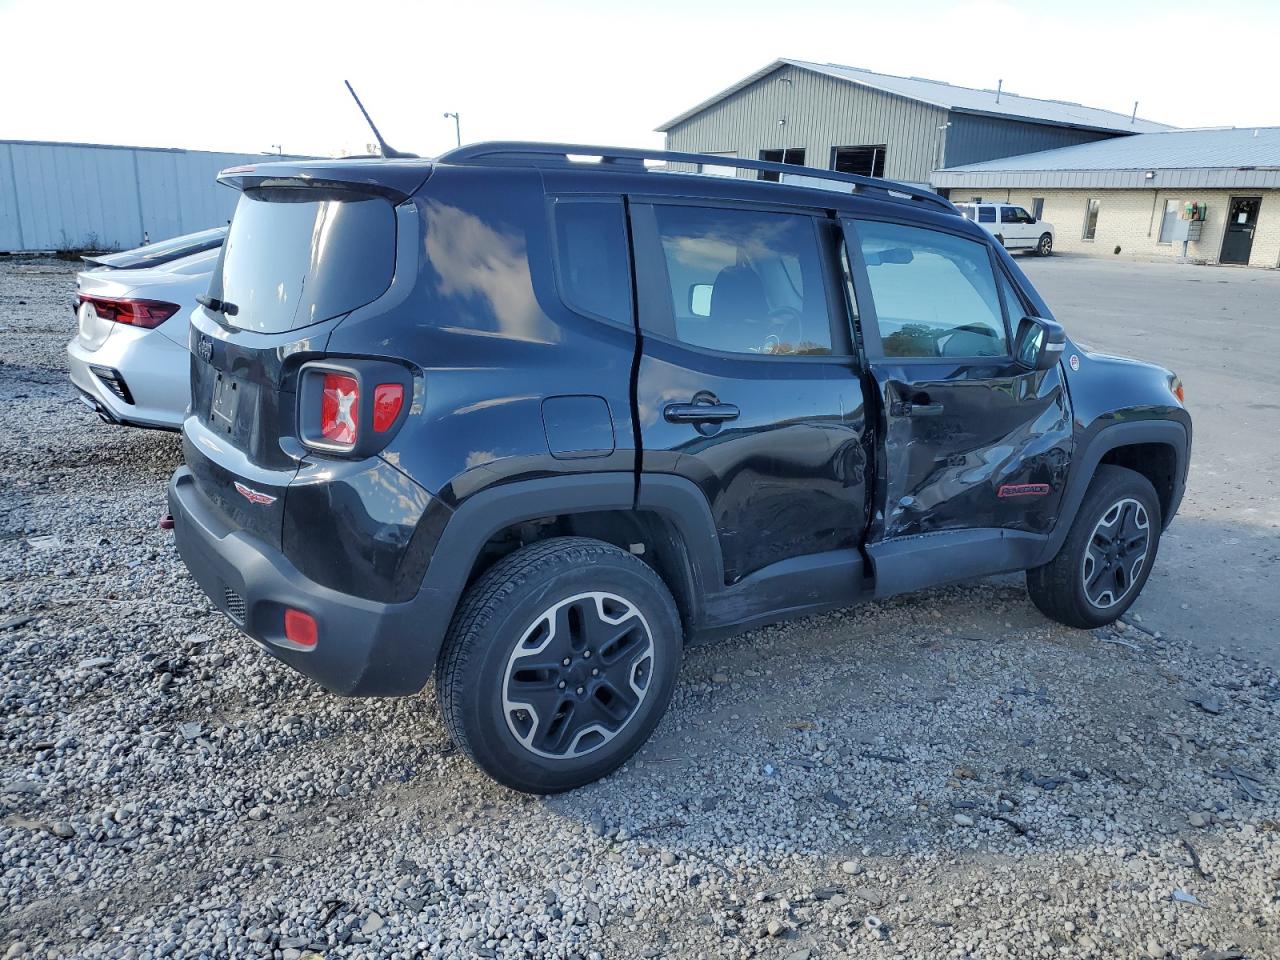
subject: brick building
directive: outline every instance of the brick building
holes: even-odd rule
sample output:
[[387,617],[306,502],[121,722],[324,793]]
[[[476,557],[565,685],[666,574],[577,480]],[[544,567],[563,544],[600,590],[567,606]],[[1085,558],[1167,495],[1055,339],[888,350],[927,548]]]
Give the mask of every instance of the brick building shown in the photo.
[[[1265,128],[1182,130],[1142,134],[936,170],[931,177],[932,185],[955,201],[978,199],[1014,202],[1054,225],[1056,249],[1065,252],[1150,259],[1184,257],[1197,262],[1280,267],[1280,127]],[[1200,221],[1187,224],[1187,204],[1195,204]]]

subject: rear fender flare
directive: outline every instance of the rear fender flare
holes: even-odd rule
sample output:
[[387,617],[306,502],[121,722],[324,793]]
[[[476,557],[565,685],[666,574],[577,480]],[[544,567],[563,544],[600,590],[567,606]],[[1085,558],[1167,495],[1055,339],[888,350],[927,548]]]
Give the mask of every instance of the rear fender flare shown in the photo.
[[686,563],[678,575],[688,578],[685,588],[692,604],[690,620],[701,620],[701,599],[706,593],[723,589],[723,568],[715,526],[706,498],[690,480],[672,475],[644,475],[637,498],[633,473],[615,472],[534,479],[502,484],[471,496],[452,513],[434,550],[414,605],[421,611],[425,645],[434,662],[477,557],[484,546],[498,532],[517,523],[542,517],[608,511],[649,511],[668,521],[681,540]]

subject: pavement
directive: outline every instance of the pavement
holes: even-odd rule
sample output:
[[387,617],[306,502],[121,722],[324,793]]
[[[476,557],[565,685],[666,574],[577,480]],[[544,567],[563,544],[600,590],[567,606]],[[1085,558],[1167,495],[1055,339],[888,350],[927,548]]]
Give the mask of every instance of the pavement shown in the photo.
[[1183,636],[1207,653],[1222,650],[1255,656],[1273,668],[1280,666],[1280,428],[1280,271],[1106,260],[1058,255],[1047,259],[1020,256],[1019,263],[1075,342],[1096,351],[1158,362],[1181,376],[1195,427],[1189,485],[1176,521],[1163,538],[1157,566],[1133,610],[1145,627]]

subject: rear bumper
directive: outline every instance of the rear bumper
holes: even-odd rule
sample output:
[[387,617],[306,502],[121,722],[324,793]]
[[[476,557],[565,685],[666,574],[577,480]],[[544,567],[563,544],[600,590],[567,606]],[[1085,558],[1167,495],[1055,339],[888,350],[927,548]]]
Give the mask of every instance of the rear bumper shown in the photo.
[[[189,354],[156,330],[114,331],[98,350],[88,351],[77,337],[66,346],[70,379],[87,404],[107,420],[124,425],[171,430],[180,430],[189,398]],[[118,395],[98,372],[125,384],[128,400]]]
[[[448,623],[440,622],[441,606],[425,591],[405,603],[382,603],[347,594],[313,582],[297,570],[279,550],[226,524],[200,494],[189,468],[181,467],[169,484],[168,499],[178,551],[193,577],[216,606],[269,653],[334,693],[353,696],[392,696],[416,694],[430,678]],[[318,623],[318,642],[312,650],[298,649],[284,635],[284,612],[289,608],[305,611]]]

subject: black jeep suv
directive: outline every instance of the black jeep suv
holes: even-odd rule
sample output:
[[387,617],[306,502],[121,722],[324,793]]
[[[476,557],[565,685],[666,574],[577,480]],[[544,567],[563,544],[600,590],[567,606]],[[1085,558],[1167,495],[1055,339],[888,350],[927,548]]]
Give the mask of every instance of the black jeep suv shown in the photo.
[[[413,695],[435,674],[440,705],[452,736],[493,778],[523,791],[552,792],[582,785],[618,767],[647,739],[669,703],[685,642],[963,578],[1025,569],[1032,601],[1050,618],[1080,628],[1114,621],[1140,592],[1184,489],[1192,430],[1177,377],[1154,365],[1090,354],[1072,343],[1010,256],[938,195],[892,182],[748,160],[564,145],[495,143],[460,148],[435,160],[349,160],[263,164],[224,171],[220,180],[242,191],[220,262],[191,324],[192,402],[183,432],[186,460],[168,489],[179,552],[208,597],[267,651],[337,694]],[[740,167],[741,177],[697,175],[701,163]]]

